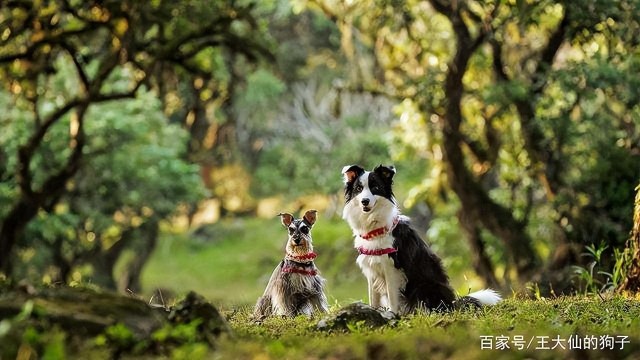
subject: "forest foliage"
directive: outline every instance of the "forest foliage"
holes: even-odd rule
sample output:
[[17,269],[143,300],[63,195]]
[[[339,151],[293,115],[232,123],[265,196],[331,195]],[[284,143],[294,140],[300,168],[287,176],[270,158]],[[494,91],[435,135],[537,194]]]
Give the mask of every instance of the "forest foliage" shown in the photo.
[[640,48],[636,34],[640,29],[640,4],[637,0],[593,1],[328,1],[90,1],[56,0],[41,2],[10,0],[0,5],[0,103],[5,110],[0,117],[0,269],[7,277],[66,284],[88,278],[103,287],[140,290],[140,272],[154,248],[164,224],[171,224],[178,214],[190,218],[204,199],[216,199],[223,216],[255,215],[260,199],[277,197],[288,203],[307,194],[327,197],[327,214],[339,213],[342,165],[358,163],[367,167],[382,163],[395,163],[400,206],[425,225],[429,239],[445,256],[454,255],[462,237],[476,273],[488,285],[501,287],[533,281],[559,291],[568,290],[575,266],[586,268],[593,259],[582,255],[588,247],[602,249],[599,266],[611,273],[631,229],[634,189],[640,178]]

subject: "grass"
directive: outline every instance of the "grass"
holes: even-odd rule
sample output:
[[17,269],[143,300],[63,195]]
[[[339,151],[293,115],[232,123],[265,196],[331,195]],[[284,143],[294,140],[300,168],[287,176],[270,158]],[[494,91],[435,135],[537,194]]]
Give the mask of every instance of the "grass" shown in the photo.
[[[561,297],[548,300],[508,299],[496,306],[477,311],[467,311],[448,313],[419,314],[403,318],[394,325],[376,329],[369,329],[354,324],[349,332],[324,333],[314,329],[318,318],[297,317],[293,319],[271,318],[260,325],[250,321],[247,309],[230,314],[230,321],[237,338],[224,340],[217,351],[217,356],[224,359],[463,359],[527,359],[603,358],[618,359],[640,357],[640,305],[638,301],[616,297],[602,300],[598,297]],[[573,336],[595,338],[599,349],[569,350],[569,339]],[[602,350],[601,341],[613,340],[613,350]],[[504,340],[510,348],[502,350],[497,349],[499,340]],[[483,339],[487,348],[482,350]]]
[[[174,358],[275,359],[546,359],[585,358],[640,359],[640,301],[612,296],[577,296],[535,300],[514,293],[497,306],[473,312],[419,314],[403,318],[394,325],[371,330],[359,324],[352,324],[350,332],[321,332],[314,328],[320,317],[270,318],[260,325],[251,321],[250,314],[255,301],[262,293],[272,270],[282,258],[286,236],[277,218],[263,219],[225,220],[190,233],[165,235],[143,273],[144,294],[150,294],[155,288],[169,289],[178,297],[190,290],[199,292],[221,309],[228,318],[235,335],[220,341],[215,352],[203,354],[200,347],[196,356],[187,346],[184,354],[175,353]],[[356,254],[351,248],[350,230],[342,220],[325,220],[313,232],[315,248],[319,255],[317,264],[326,280],[332,312],[353,301],[366,300],[366,284],[354,261]],[[614,350],[568,350],[568,340],[576,336],[594,338],[596,342],[614,339]],[[460,293],[466,293],[468,287],[460,274],[449,274]],[[507,344],[510,349],[498,350],[498,344]],[[538,349],[555,345],[556,349]],[[490,349],[482,349],[483,341]]]

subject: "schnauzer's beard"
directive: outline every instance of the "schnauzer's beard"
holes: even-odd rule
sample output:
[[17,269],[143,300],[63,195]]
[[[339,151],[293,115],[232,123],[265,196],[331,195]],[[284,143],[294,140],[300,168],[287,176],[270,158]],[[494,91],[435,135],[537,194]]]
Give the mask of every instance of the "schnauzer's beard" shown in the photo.
[[291,238],[287,241],[286,250],[287,254],[296,256],[300,256],[305,255],[311,252],[313,252],[313,248],[311,238],[303,235],[300,240],[298,245],[296,245],[294,240]]

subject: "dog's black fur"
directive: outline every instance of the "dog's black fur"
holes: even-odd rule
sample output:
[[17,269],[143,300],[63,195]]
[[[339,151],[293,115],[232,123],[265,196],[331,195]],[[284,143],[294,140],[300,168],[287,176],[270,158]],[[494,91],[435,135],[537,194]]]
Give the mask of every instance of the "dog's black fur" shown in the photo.
[[394,240],[394,247],[399,251],[389,255],[394,261],[396,268],[403,270],[407,278],[407,284],[402,294],[407,301],[408,313],[420,308],[439,310],[448,310],[453,308],[456,297],[440,259],[420,237],[407,220],[403,219],[399,221],[392,233]]

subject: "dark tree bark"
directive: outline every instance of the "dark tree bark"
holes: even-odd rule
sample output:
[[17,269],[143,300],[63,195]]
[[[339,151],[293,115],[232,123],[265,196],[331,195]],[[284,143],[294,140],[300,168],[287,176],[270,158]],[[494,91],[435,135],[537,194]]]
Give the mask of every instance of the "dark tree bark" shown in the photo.
[[7,276],[11,276],[12,264],[12,252],[17,240],[30,220],[34,218],[37,213],[38,207],[25,199],[20,199],[12,208],[8,215],[4,218],[0,227],[0,271]]

